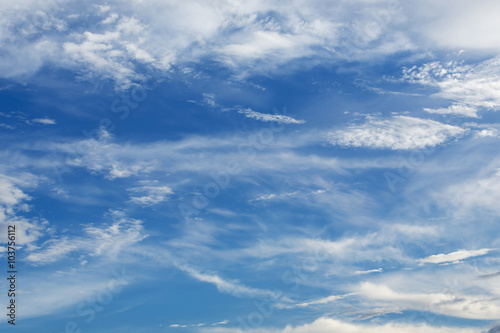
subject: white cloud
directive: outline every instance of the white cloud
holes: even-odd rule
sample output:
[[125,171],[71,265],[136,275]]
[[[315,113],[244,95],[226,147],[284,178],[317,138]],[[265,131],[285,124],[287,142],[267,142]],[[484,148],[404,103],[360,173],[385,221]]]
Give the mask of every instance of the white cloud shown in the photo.
[[[385,324],[374,323],[366,324],[348,322],[330,318],[322,317],[309,324],[294,327],[289,325],[282,329],[253,329],[252,331],[256,333],[343,333],[420,333],[424,332],[429,333],[477,333],[477,327],[454,327],[432,326],[425,324],[417,324],[399,323],[393,322]],[[213,333],[242,333],[246,331],[236,328],[206,328],[202,332]]]
[[480,256],[487,254],[494,249],[481,249],[479,250],[460,250],[450,253],[446,254],[442,254],[432,255],[428,257],[421,259],[416,260],[421,263],[433,263],[435,264],[453,262],[457,262],[468,258]]
[[105,13],[110,12],[108,11],[112,8],[108,5],[94,5],[94,7],[96,7],[99,11],[101,13]]
[[135,194],[142,194],[142,196],[131,196],[130,201],[136,204],[147,206],[155,205],[159,203],[167,200],[169,195],[174,194],[171,188],[167,186],[140,186],[138,187],[129,188],[128,191]]
[[477,117],[477,112],[478,108],[483,108],[493,110],[500,110],[500,57],[496,57],[474,65],[468,65],[454,61],[446,62],[433,62],[403,70],[403,79],[409,82],[437,88],[438,90],[435,96],[451,100],[455,103],[447,109],[424,109],[428,112],[447,114],[455,114],[472,117]]
[[[40,141],[29,148],[41,151],[54,153],[55,157],[44,162],[52,169],[56,165],[69,171],[71,167],[79,167],[87,169],[91,174],[101,174],[108,179],[126,178],[133,176],[141,176],[152,173],[167,170],[171,172],[186,172],[208,174],[212,172],[218,173],[226,169],[226,162],[234,159],[252,161],[242,165],[239,175],[243,177],[258,170],[282,170],[286,169],[292,172],[312,167],[331,170],[338,172],[344,167],[350,168],[354,165],[352,161],[345,163],[341,166],[336,158],[311,155],[306,158],[300,153],[280,150],[280,148],[294,148],[309,144],[312,136],[317,142],[322,141],[316,133],[307,134],[305,140],[297,140],[286,134],[276,136],[270,140],[266,137],[260,139],[258,131],[242,135],[234,135],[221,137],[193,136],[177,141],[161,141],[146,143],[119,144],[108,138],[76,140],[69,140],[64,142]],[[258,156],[253,156],[251,149],[238,149],[239,146],[251,144],[255,137],[259,146]],[[42,161],[26,156],[34,166],[39,166]],[[211,152],[207,154],[207,147]]]
[[356,271],[355,270],[354,275],[363,275],[373,273],[378,273],[383,272],[383,270],[382,268],[378,268],[378,269],[367,270],[363,271]]
[[52,119],[46,118],[37,118],[30,120],[33,122],[45,125],[55,125],[56,123],[56,121]]
[[7,232],[7,225],[16,225],[16,237],[26,247],[30,248],[37,239],[51,230],[46,220],[40,217],[26,218],[21,215],[29,211],[31,207],[26,203],[32,198],[21,189],[23,188],[32,189],[38,185],[39,178],[29,173],[18,173],[10,175],[0,174],[0,240],[6,240]]
[[[415,48],[404,32],[390,33],[390,27],[404,16],[389,1],[371,4],[364,3],[366,10],[360,11],[356,5],[346,1],[340,1],[334,6],[319,2],[289,1],[286,6],[277,0],[256,2],[227,1],[216,5],[198,0],[179,2],[154,2],[146,6],[137,6],[136,1],[109,1],[106,6],[83,5],[74,10],[71,0],[56,6],[49,1],[42,3],[25,1],[23,6],[3,5],[1,42],[7,44],[6,49],[22,49],[21,53],[9,52],[3,56],[0,75],[10,77],[33,74],[44,65],[69,68],[82,73],[81,78],[96,80],[100,78],[114,80],[121,89],[142,78],[138,69],[143,65],[153,72],[168,72],[172,64],[192,63],[204,59],[213,59],[231,68],[238,78],[248,74],[279,70],[288,62],[299,59],[305,59],[307,64],[314,65],[318,61],[304,58],[314,56],[328,62],[343,59],[347,54],[351,59],[367,58]],[[373,11],[386,11],[384,26],[375,34],[370,34],[373,29],[365,29],[378,22],[373,18]],[[26,18],[38,10],[47,15],[43,26]],[[90,27],[85,25],[85,20],[94,20],[101,23]],[[134,12],[134,19],[128,16],[130,12]],[[338,46],[345,52],[338,52]]]
[[30,185],[34,180],[34,176],[28,175],[28,179],[22,179],[27,177],[20,176],[23,178],[17,177],[11,177],[4,175],[0,175],[0,205],[2,206],[4,213],[12,214],[14,207],[18,205],[22,202],[30,199],[30,197],[21,190],[18,186],[21,185]]
[[225,325],[230,322],[228,321],[230,320],[224,320],[219,322],[210,324],[205,323],[193,324],[189,325],[185,324],[172,324],[167,327],[177,328],[196,327],[201,327],[209,325],[214,326]]
[[222,278],[215,274],[210,274],[202,273],[195,269],[187,265],[183,264],[176,264],[176,267],[190,276],[200,281],[212,284],[216,286],[219,291],[240,297],[242,296],[254,298],[276,298],[278,295],[274,292],[267,290],[260,289],[248,287],[241,284],[237,281],[229,281]]
[[[277,0],[248,2],[226,1],[216,5],[199,0],[176,2],[153,2],[146,6],[138,6],[136,1],[111,0],[104,6],[84,4],[75,9],[73,1],[60,1],[56,2],[21,1],[22,5],[16,6],[5,4],[1,5],[2,19],[0,41],[6,45],[0,68],[0,75],[4,77],[32,76],[44,65],[67,68],[83,73],[80,77],[91,80],[100,78],[116,80],[118,86],[123,88],[143,79],[138,69],[145,66],[151,72],[168,72],[172,65],[181,65],[210,58],[226,65],[238,76],[297,68],[320,63],[353,60],[368,60],[402,51],[414,51],[418,57],[422,47],[446,48],[453,44],[457,48],[487,50],[498,49],[497,38],[493,32],[498,25],[493,9],[498,5],[490,0],[480,4],[471,4],[465,1],[452,2],[442,1],[431,6],[422,6],[420,2],[402,3],[389,0],[367,1],[336,1],[334,6],[320,1],[292,0],[285,5]],[[31,19],[33,13],[43,13],[42,23]],[[101,22],[90,27],[84,24],[89,21]],[[299,59],[305,60],[299,65],[292,63]]]
[[246,117],[266,122],[275,122],[283,124],[303,124],[306,122],[303,120],[298,120],[288,116],[275,114],[265,114],[254,111],[248,108],[246,109],[242,109],[238,110],[238,113],[244,114]]
[[499,130],[495,128],[490,128],[488,129],[479,130],[475,133],[475,137],[481,137],[479,138],[490,137],[498,137],[499,135]]
[[372,86],[370,82],[365,80],[359,79],[355,79],[354,84],[355,86],[374,93],[381,95],[412,96],[423,96],[420,94],[412,93],[408,93],[395,91],[391,91],[387,90],[377,87]]
[[464,116],[469,117],[473,117],[477,118],[479,116],[477,115],[478,109],[475,107],[468,106],[466,105],[455,104],[445,108],[440,108],[434,109],[428,108],[424,108],[424,111],[429,113],[440,114],[448,114]]
[[500,207],[498,203],[500,199],[500,169],[488,167],[489,170],[475,177],[470,177],[459,183],[451,183],[444,187],[445,188],[434,195],[439,196],[442,204],[449,203],[453,208],[454,214],[457,216],[464,214],[475,214],[478,210],[483,211],[488,211],[496,213],[500,213]]
[[[366,263],[380,263],[397,262],[411,265],[415,261],[404,253],[404,249],[398,246],[400,237],[410,240],[422,239],[423,234],[404,234],[394,229],[383,229],[377,232],[331,240],[315,238],[301,238],[285,237],[277,239],[267,239],[259,241],[250,247],[239,250],[232,250],[231,255],[242,260],[247,260],[251,258],[267,259],[272,258],[280,258],[280,262],[295,262],[301,258],[306,258],[306,262],[313,262],[316,266],[315,275],[321,280],[320,276],[352,277],[352,272],[357,269],[366,267]],[[312,278],[308,281],[302,281],[302,283],[312,282]],[[431,233],[426,233],[427,237],[432,237]]]
[[113,13],[101,22],[103,24],[111,24],[116,22],[119,17],[119,15],[115,13]]
[[[115,293],[131,282],[128,276],[120,277],[118,272],[117,278],[105,276],[94,271],[93,274],[88,272],[83,272],[70,276],[58,276],[47,273],[48,279],[33,278],[28,275],[23,282],[23,297],[26,302],[19,302],[19,310],[25,318],[40,317],[51,315],[71,306],[76,306],[72,310],[81,312],[86,311],[85,319],[89,319],[88,314],[92,306],[92,299],[96,300],[96,297],[107,297],[110,293],[112,299]],[[110,274],[106,271],[106,275]],[[74,287],[78,284],[78,288]]]
[[[123,17],[113,30],[102,33],[94,33],[87,31],[76,37],[76,42],[70,41],[66,42],[62,45],[64,52],[69,58],[65,60],[68,66],[86,68],[83,78],[90,78],[94,75],[98,75],[104,79],[111,79],[117,82],[120,88],[129,88],[134,81],[141,81],[146,78],[142,75],[137,73],[131,63],[135,62],[149,64],[153,63],[153,58],[144,51],[140,51],[135,44],[139,38],[137,34],[142,32],[143,27],[137,20]],[[123,41],[124,35],[130,35],[127,41]]]
[[344,295],[333,295],[316,300],[308,302],[300,303],[296,304],[297,307],[307,307],[312,305],[316,305],[325,304],[341,299],[342,299],[348,296],[355,295],[353,294],[348,294]]
[[[413,3],[409,6],[414,13],[414,18],[418,17],[421,24],[418,28],[419,33],[432,42],[434,46],[449,48],[453,50],[465,49],[465,51],[471,51],[480,50],[488,52],[497,51],[500,44],[500,37],[494,32],[500,30],[500,23],[495,18],[495,14],[500,8],[499,3],[494,0],[486,0],[472,3],[466,0],[446,0],[442,1],[429,3],[420,1]],[[436,16],[435,12],[439,12],[442,14]]]
[[222,321],[210,324],[205,323],[191,324],[190,325],[186,324],[173,324],[169,325],[169,327],[173,328],[177,328],[196,327],[201,327],[209,325],[214,326],[224,325],[230,322],[228,320],[224,320]]
[[331,144],[349,147],[358,147],[399,150],[400,149],[418,149],[435,146],[445,143],[451,139],[462,136],[466,130],[458,127],[441,123],[433,120],[416,118],[404,116],[396,116],[385,120],[369,117],[367,122],[361,125],[352,125],[345,129],[329,133],[328,138]]
[[276,199],[284,199],[295,196],[299,194],[299,191],[293,191],[295,192],[283,193],[277,194],[273,193],[265,195],[262,195],[254,199],[250,200],[250,202],[261,201],[266,201]]
[[0,123],[0,127],[8,129],[12,129],[10,130],[17,128],[14,126],[3,123]]
[[275,63],[284,63],[289,60],[306,56],[313,53],[310,47],[317,43],[319,40],[312,36],[297,34],[292,35],[286,32],[282,31],[257,30],[247,34],[243,35],[241,39],[236,43],[227,44],[220,52],[221,57],[230,65],[234,65],[250,61],[251,62],[258,60],[266,60]]
[[203,103],[211,107],[216,107],[217,105],[217,103],[215,101],[215,94],[207,93],[203,93]]
[[123,212],[117,211],[112,211],[108,214],[112,220],[111,224],[89,225],[83,228],[84,235],[71,237],[67,236],[57,237],[55,236],[30,252],[25,259],[34,265],[42,265],[56,262],[65,258],[70,254],[78,252],[80,255],[99,256],[114,258],[121,252],[129,248],[131,245],[141,241],[147,236],[142,225],[142,221],[129,218],[125,216]]
[[479,294],[469,295],[463,292],[449,292],[446,290],[436,293],[412,293],[395,291],[386,285],[367,282],[360,285],[356,292],[357,294],[373,301],[378,301],[384,305],[393,306],[397,306],[402,309],[411,310],[425,311],[462,318],[492,320],[497,319],[500,308],[499,300],[495,297]]

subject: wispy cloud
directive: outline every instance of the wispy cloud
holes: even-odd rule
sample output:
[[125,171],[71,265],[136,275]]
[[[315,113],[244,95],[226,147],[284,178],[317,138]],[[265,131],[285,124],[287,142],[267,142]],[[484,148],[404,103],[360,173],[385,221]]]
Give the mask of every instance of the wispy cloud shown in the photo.
[[[454,327],[432,326],[427,324],[389,323],[384,324],[376,323],[356,323],[325,317],[321,317],[313,322],[299,326],[292,326],[290,325],[283,329],[259,329],[258,333],[329,333],[333,332],[338,333],[364,333],[368,332],[373,333],[420,333],[424,332],[429,333],[477,333],[477,327]],[[243,330],[235,328],[206,328],[202,332],[213,333],[243,333]]]
[[454,262],[458,262],[465,259],[480,256],[485,255],[494,250],[495,249],[482,249],[478,250],[460,250],[446,254],[442,254],[432,255],[428,257],[421,259],[416,260],[421,263],[432,263],[436,264]]
[[150,186],[142,186],[130,188],[129,187],[128,191],[136,195],[141,195],[139,196],[131,196],[130,201],[136,204],[147,206],[155,205],[161,202],[166,201],[173,192],[171,188],[167,186]]
[[246,117],[266,122],[275,122],[285,124],[303,124],[306,122],[303,120],[298,120],[288,116],[276,114],[267,114],[261,113],[251,110],[253,109],[246,108],[248,109],[242,109],[238,110],[238,113],[244,114]]
[[355,270],[354,275],[362,275],[374,273],[379,273],[383,272],[383,270],[382,268],[378,268],[378,269],[367,270],[363,271],[356,271]]
[[370,82],[365,80],[359,79],[358,79],[353,82],[355,86],[374,93],[381,95],[386,95],[407,96],[421,96],[421,94],[411,93],[402,92],[386,90],[381,88],[372,86]]
[[67,236],[58,237],[54,236],[33,250],[26,256],[26,260],[34,265],[42,265],[52,263],[63,259],[72,253],[76,253],[80,256],[99,256],[116,257],[123,250],[147,237],[142,225],[142,221],[129,218],[122,212],[118,211],[110,211],[109,215],[112,220],[111,224],[104,223],[99,225],[90,224],[84,227],[84,235],[71,237]]
[[476,171],[472,172],[459,183],[453,182],[445,183],[443,187],[433,195],[440,198],[440,204],[444,207],[448,206],[454,216],[475,216],[479,213],[483,214],[488,212],[496,214],[500,211],[500,207],[497,203],[500,198],[500,171],[498,161],[494,161],[487,165],[483,165]]
[[18,225],[16,232],[17,237],[23,240],[23,244],[28,249],[32,248],[37,240],[46,234],[52,231],[47,220],[41,217],[26,217],[22,215],[32,210],[28,203],[33,198],[25,192],[35,189],[38,185],[40,178],[30,173],[16,173],[18,172],[9,175],[0,173],[0,239],[7,240],[7,224],[14,224]]
[[169,327],[174,328],[179,328],[194,327],[213,326],[225,325],[229,323],[229,321],[228,320],[224,320],[222,321],[209,324],[207,323],[188,324],[173,324],[169,325]]
[[325,193],[328,192],[328,189],[319,189],[321,190],[303,191],[298,191],[282,193],[274,193],[262,195],[254,199],[249,200],[249,202],[267,201],[272,200],[281,200],[293,197],[305,197],[313,195],[320,195]]
[[353,293],[349,293],[351,294],[341,295],[333,295],[319,299],[312,301],[301,303],[296,304],[295,306],[300,307],[308,307],[312,305],[320,305],[329,303],[338,300],[342,299],[349,296],[356,295]]
[[485,294],[479,294],[469,295],[462,292],[454,292],[446,289],[441,292],[428,293],[420,292],[402,292],[396,291],[383,284],[377,284],[366,282],[360,285],[356,292],[359,295],[369,299],[378,301],[387,306],[397,306],[402,309],[427,311],[450,316],[473,319],[496,319],[498,311],[500,311],[500,303],[496,297]]
[[219,291],[233,295],[241,297],[242,296],[253,298],[276,298],[276,293],[268,290],[266,290],[248,287],[241,284],[237,281],[232,281],[226,280],[215,274],[209,274],[200,272],[194,268],[184,264],[176,264],[176,267],[190,276],[200,281],[212,284],[216,286]]
[[429,108],[424,108],[424,111],[429,113],[440,114],[460,115],[461,116],[472,117],[477,118],[479,114],[477,114],[479,110],[475,107],[468,106],[466,105],[454,104],[446,108],[439,108],[435,109]]
[[31,122],[32,122],[45,125],[55,125],[56,123],[56,121],[52,119],[48,118],[36,118],[31,120]]

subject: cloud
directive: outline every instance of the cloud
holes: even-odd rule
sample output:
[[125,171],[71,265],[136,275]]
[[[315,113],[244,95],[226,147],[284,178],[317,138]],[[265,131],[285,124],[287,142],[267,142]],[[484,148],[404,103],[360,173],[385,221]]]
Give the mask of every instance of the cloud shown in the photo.
[[[435,2],[427,6],[422,6],[423,2],[420,1],[411,5],[416,17],[418,17],[421,24],[419,31],[423,36],[432,42],[433,47],[440,47],[455,50],[464,49],[467,51],[474,51],[493,52],[498,51],[498,46],[500,42],[500,38],[493,32],[500,30],[500,24],[494,18],[494,13],[500,9],[498,2],[491,0],[487,0],[476,3],[472,3],[464,0],[452,1],[447,0],[445,1]],[[442,13],[442,15],[436,16],[432,14],[438,12]]]
[[445,114],[458,115],[468,117],[472,117],[477,118],[479,117],[477,113],[478,111],[479,110],[475,107],[468,106],[466,105],[455,104],[445,108],[436,108],[438,109],[424,108],[425,112],[437,114]]
[[190,276],[200,281],[212,284],[216,286],[219,291],[240,297],[244,296],[254,298],[275,298],[277,297],[276,293],[271,291],[260,289],[248,287],[243,285],[236,281],[229,281],[222,278],[215,274],[210,274],[202,273],[195,269],[191,267],[184,264],[176,264],[176,267]]
[[498,137],[499,135],[499,130],[495,128],[491,128],[487,129],[479,130],[475,133],[475,137],[481,138],[492,137]]
[[114,26],[112,30],[101,33],[95,33],[86,31],[80,35],[75,36],[75,42],[71,41],[65,42],[62,46],[64,52],[67,57],[66,62],[68,66],[86,68],[83,78],[90,78],[96,75],[104,79],[112,79],[117,83],[119,88],[125,89],[131,86],[133,82],[143,81],[147,78],[135,70],[135,64],[140,64],[149,65],[154,68],[159,67],[163,69],[168,69],[168,65],[165,59],[159,60],[154,58],[146,51],[140,49],[140,44],[141,36],[147,33],[145,26],[140,23],[136,18],[122,17]]
[[54,236],[49,240],[29,252],[25,259],[33,265],[45,265],[59,261],[67,257],[72,253],[78,253],[79,255],[102,256],[114,258],[121,252],[127,249],[132,245],[141,241],[147,236],[142,225],[142,221],[129,218],[122,212],[118,211],[111,211],[107,214],[112,220],[111,224],[88,225],[83,228],[83,236]]
[[[93,305],[99,304],[99,310],[104,303],[95,302],[96,297],[112,301],[114,294],[121,290],[132,281],[131,277],[127,274],[120,276],[120,273],[109,274],[107,269],[97,271],[80,271],[67,275],[58,276],[46,271],[47,279],[40,279],[38,275],[35,279],[32,275],[25,276],[23,283],[23,297],[27,302],[19,302],[19,309],[25,318],[41,317],[52,315],[70,307],[75,306],[72,311],[84,316],[87,321]],[[85,316],[80,314],[85,312]]]
[[340,295],[333,295],[309,302],[299,303],[294,306],[301,307],[307,307],[312,305],[316,305],[325,304],[350,296],[355,294],[350,293],[352,294]]
[[373,301],[378,301],[382,304],[388,306],[397,306],[403,310],[411,310],[424,311],[462,318],[475,319],[493,320],[498,318],[498,311],[500,311],[500,303],[496,297],[481,294],[469,295],[463,292],[451,292],[448,290],[436,293],[418,293],[398,292],[383,284],[376,284],[368,282],[363,282],[356,291],[357,294]]
[[39,177],[29,173],[17,173],[9,175],[0,173],[0,238],[2,241],[6,240],[7,232],[7,225],[16,225],[16,233],[18,240],[21,240],[22,244],[29,249],[34,243],[37,240],[45,234],[51,232],[48,221],[41,217],[34,217],[28,218],[23,216],[23,214],[30,211],[30,207],[27,202],[32,199],[30,195],[26,194],[22,189],[34,189],[38,186]]
[[3,209],[3,214],[7,213],[12,214],[15,207],[24,201],[29,200],[31,197],[24,193],[18,186],[27,186],[35,184],[35,177],[31,175],[21,175],[17,177],[12,177],[0,174],[0,204]]
[[30,120],[33,122],[45,125],[55,125],[56,123],[56,121],[52,119],[46,118],[37,118]]
[[412,149],[421,149],[427,147],[431,147],[445,143],[451,139],[461,137],[467,130],[458,127],[441,123],[433,120],[416,118],[404,116],[395,116],[391,118],[383,120],[371,117],[369,117],[367,122],[361,125],[352,125],[345,129],[335,131],[328,134],[328,141],[333,145],[337,145],[345,147],[358,147],[378,149],[407,150]]
[[[72,70],[80,73],[79,78],[94,81],[101,79],[112,79],[119,88],[125,88],[136,82],[144,79],[140,69],[160,75],[168,73],[176,65],[199,62],[207,59],[214,60],[230,69],[237,78],[257,73],[290,70],[282,65],[302,59],[302,65],[315,66],[318,58],[328,62],[348,59],[368,59],[415,47],[402,30],[392,34],[389,29],[398,19],[401,9],[387,1],[370,5],[365,3],[366,9],[360,12],[357,6],[346,1],[338,1],[336,7],[316,1],[311,3],[295,0],[284,5],[279,1],[258,1],[254,3],[226,2],[217,5],[197,0],[182,2],[154,2],[148,6],[138,7],[135,1],[123,1],[113,0],[106,5],[106,11],[92,5],[83,5],[75,8],[72,1],[35,3],[26,1],[23,6],[2,5],[2,28],[4,32],[0,41],[6,45],[0,68],[0,75],[5,77],[33,76],[43,65]],[[377,11],[384,11],[383,29],[369,29],[378,23],[372,14]],[[28,19],[34,11],[44,13],[43,25]],[[21,49],[19,54],[13,50]]]
[[303,124],[306,122],[303,120],[297,120],[291,117],[283,115],[271,114],[265,114],[254,111],[248,108],[246,109],[242,109],[238,110],[238,113],[244,114],[246,117],[258,120],[265,122],[275,122],[283,124]]
[[378,273],[383,272],[383,269],[381,268],[377,268],[379,269],[375,269],[363,271],[356,271],[355,270],[354,275],[363,275],[373,273]]
[[428,257],[421,259],[416,260],[421,263],[432,263],[436,264],[452,262],[458,262],[465,259],[473,257],[481,256],[487,254],[494,249],[481,249],[479,250],[460,250],[450,253],[446,254],[442,254],[432,255]]
[[210,324],[205,323],[191,324],[173,324],[169,325],[169,327],[174,328],[178,328],[195,327],[201,327],[210,325],[211,326],[215,326],[224,325],[230,322],[227,320],[222,320],[224,321],[217,322]]
[[497,204],[500,199],[500,169],[498,169],[497,163],[495,161],[477,176],[470,176],[459,183],[451,183],[434,195],[441,197],[441,204],[449,203],[453,208],[453,214],[457,216],[465,214],[473,214],[478,211],[487,212],[487,211],[496,213],[500,212],[500,206]]
[[[106,6],[84,5],[74,7],[74,1],[43,2],[23,1],[23,6],[2,5],[2,33],[0,40],[5,46],[0,67],[0,76],[9,78],[29,77],[46,65],[57,68],[69,69],[79,73],[79,78],[96,82],[99,78],[113,80],[119,88],[129,87],[132,83],[144,80],[143,69],[150,73],[163,75],[179,67],[209,59],[224,65],[237,77],[280,71],[287,71],[323,63],[337,63],[347,60],[369,61],[402,51],[411,51],[418,56],[425,53],[419,50],[423,46],[431,49],[450,48],[450,43],[460,48],[485,50],[498,49],[495,34],[489,33],[497,27],[496,19],[488,8],[498,6],[489,0],[483,4],[470,4],[465,1],[454,2],[451,10],[447,0],[427,7],[416,3],[401,3],[388,0],[373,1],[335,1],[335,6],[319,1],[292,0],[285,5],[276,0],[247,3],[239,1],[221,3],[217,5],[198,0],[179,2],[155,2],[147,6],[138,7],[135,1],[111,0]],[[42,22],[31,19],[34,13],[42,13]],[[373,92],[394,94],[398,92],[386,92],[375,88]],[[475,22],[470,24],[459,25],[455,22]]]
[[15,128],[17,127],[3,123],[0,123],[0,127],[13,130],[13,129],[17,129]]
[[203,93],[203,103],[211,107],[216,107],[217,105],[216,101],[215,100],[215,94],[207,93]]
[[302,259],[308,262],[312,261],[317,267],[314,276],[344,277],[352,280],[352,272],[366,267],[367,263],[404,263],[410,265],[414,263],[414,259],[410,258],[399,244],[402,237],[415,243],[424,238],[431,239],[437,236],[435,230],[419,233],[404,233],[392,226],[388,228],[383,228],[376,232],[331,240],[318,238],[300,237],[284,237],[260,240],[249,247],[238,250],[231,250],[232,258],[243,260],[254,258],[264,259],[279,258],[279,262],[286,264],[295,264]]
[[[391,323],[383,324],[374,323],[368,324],[353,323],[325,317],[322,317],[309,324],[294,327],[290,325],[282,329],[253,329],[255,333],[342,333],[420,333],[424,332],[429,333],[477,333],[477,328],[473,327],[450,327],[430,326],[426,324]],[[202,332],[213,333],[227,333],[231,332],[238,333],[243,333],[245,330],[234,328],[206,328]]]
[[496,57],[473,65],[468,65],[461,62],[451,61],[446,63],[437,61],[425,64],[419,67],[415,66],[411,68],[407,68],[403,70],[403,80],[412,83],[437,88],[438,92],[433,95],[435,96],[450,100],[454,103],[446,109],[424,109],[425,111],[433,113],[450,114],[455,114],[463,116],[477,117],[478,108],[483,108],[496,111],[500,109],[500,57]]
[[307,191],[299,191],[280,193],[273,193],[264,195],[260,195],[260,196],[254,199],[249,200],[250,203],[255,202],[262,201],[277,200],[290,199],[294,197],[298,197],[302,198],[313,195],[319,195],[327,192],[329,190],[323,189],[319,189],[321,190]]
[[364,311],[357,312],[356,314],[359,314],[354,318],[359,321],[366,320],[367,320],[374,317],[383,316],[387,314],[394,314],[392,313],[402,314],[403,312],[398,308],[373,308],[368,310]]
[[487,331],[486,333],[500,333],[500,326],[496,326],[492,328]]
[[361,79],[357,79],[353,82],[355,86],[371,92],[375,93],[379,95],[386,95],[407,96],[422,96],[421,94],[411,93],[409,93],[394,91],[385,90],[381,88],[372,86],[370,82],[366,80]]
[[174,194],[171,188],[167,186],[140,186],[138,187],[129,188],[128,191],[134,194],[144,194],[141,196],[131,196],[130,201],[136,204],[146,206],[151,206],[167,200],[169,195]]
[[487,279],[496,277],[500,276],[500,272],[497,272],[493,273],[485,274],[477,276],[478,279]]
[[[366,168],[373,163],[364,161],[359,164],[353,161],[340,164],[338,158],[327,156],[309,155],[305,158],[303,152],[294,151],[294,149],[309,145],[312,140],[321,141],[317,133],[306,133],[304,140],[298,140],[288,134],[261,137],[259,131],[219,137],[201,136],[190,136],[178,141],[160,141],[144,143],[120,143],[108,136],[101,136],[97,139],[67,140],[62,141],[42,140],[30,145],[30,149],[34,149],[44,154],[43,166],[48,167],[52,173],[55,166],[68,172],[76,168],[83,168],[92,174],[102,175],[110,180],[135,176],[142,177],[149,174],[159,177],[164,176],[164,170],[171,172],[187,172],[202,175],[223,172],[229,160],[244,160],[250,162],[242,164],[238,177],[243,178],[254,172],[271,172],[285,169],[291,172],[299,172],[306,168],[322,169],[339,172],[344,168],[356,168],[362,164],[361,168]],[[35,159],[25,154],[26,162],[38,167],[41,165],[42,158]],[[252,153],[253,146],[258,146],[258,155]],[[383,160],[385,164],[389,165],[388,160]],[[49,159],[48,153],[53,154]],[[253,143],[254,138],[257,142]]]

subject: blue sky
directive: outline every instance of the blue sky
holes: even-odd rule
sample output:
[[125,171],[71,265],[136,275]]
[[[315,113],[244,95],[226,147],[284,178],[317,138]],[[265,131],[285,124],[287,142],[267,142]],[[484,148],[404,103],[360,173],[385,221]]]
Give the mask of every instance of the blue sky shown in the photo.
[[[211,333],[398,332],[465,333],[498,332],[500,316],[500,244],[497,236],[500,210],[500,116],[500,42],[499,3],[494,1],[287,1],[159,1],[121,0],[94,2],[25,0],[0,4],[0,140],[0,251],[7,266],[7,225],[17,225],[18,286],[16,327],[0,321],[1,332],[190,332]],[[7,304],[7,281],[1,278],[2,304]]]

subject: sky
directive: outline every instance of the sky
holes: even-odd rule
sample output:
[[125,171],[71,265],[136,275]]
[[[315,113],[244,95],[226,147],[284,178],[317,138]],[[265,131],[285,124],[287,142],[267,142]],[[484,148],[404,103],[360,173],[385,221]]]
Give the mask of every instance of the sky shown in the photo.
[[[85,332],[110,333],[166,332],[179,333],[380,333],[500,333],[500,152],[500,26],[498,1],[300,0],[213,0],[112,0],[106,1],[20,0],[0,2],[0,227],[2,332],[80,333]],[[8,318],[8,226],[16,226],[16,327]]]

